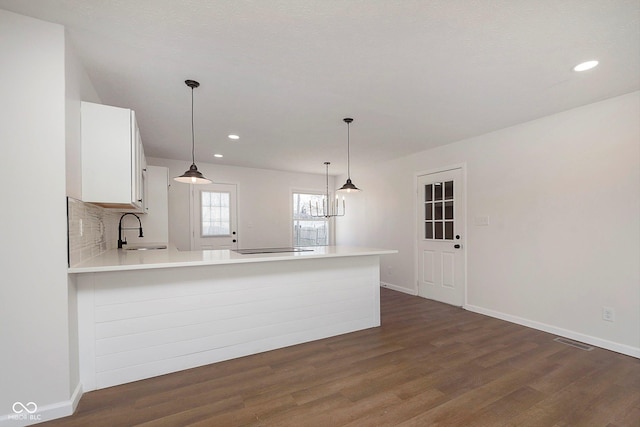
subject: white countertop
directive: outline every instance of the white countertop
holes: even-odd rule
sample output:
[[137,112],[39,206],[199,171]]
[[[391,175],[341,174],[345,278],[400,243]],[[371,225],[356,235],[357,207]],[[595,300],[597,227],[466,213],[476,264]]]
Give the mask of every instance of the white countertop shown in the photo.
[[179,251],[170,245],[167,249],[147,250],[138,251],[134,250],[113,249],[68,269],[68,273],[85,273],[134,270],[199,266],[264,262],[285,261],[305,259],[393,254],[398,251],[374,248],[341,246],[311,247],[303,248],[313,250],[306,252],[293,252],[244,255],[228,250]]

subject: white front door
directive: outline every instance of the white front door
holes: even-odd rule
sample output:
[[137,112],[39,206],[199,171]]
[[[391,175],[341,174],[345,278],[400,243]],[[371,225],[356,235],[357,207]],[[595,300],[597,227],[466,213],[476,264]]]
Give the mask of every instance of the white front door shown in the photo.
[[191,228],[191,250],[223,249],[237,249],[238,245],[237,225],[237,211],[236,196],[237,190],[235,184],[209,184],[205,185],[192,185]]
[[454,169],[417,177],[418,192],[417,209],[417,217],[418,291],[419,296],[457,306],[464,305],[465,270],[464,243],[465,238],[464,205],[464,192],[462,174],[462,169]]

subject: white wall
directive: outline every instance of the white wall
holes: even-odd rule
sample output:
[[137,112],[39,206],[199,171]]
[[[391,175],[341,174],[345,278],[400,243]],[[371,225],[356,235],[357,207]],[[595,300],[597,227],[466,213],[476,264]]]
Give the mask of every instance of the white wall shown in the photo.
[[[73,46],[65,35],[65,127],[66,195],[80,200],[82,194],[81,159],[81,124],[80,101],[84,100],[99,103],[100,99],[95,90],[84,68],[77,57]],[[67,295],[68,299],[69,363],[69,393],[73,394],[80,381],[79,377],[77,307],[77,292],[75,275],[68,275]]]
[[74,52],[74,48],[67,38],[65,38],[65,89],[66,101],[65,105],[66,117],[66,180],[67,196],[80,200],[82,187],[81,171],[80,110],[80,101],[87,101],[101,103],[100,99],[95,90],[84,68]]
[[[198,169],[208,178],[217,183],[237,184],[238,192],[238,243],[240,248],[275,247],[290,246],[292,242],[292,190],[313,191],[325,192],[326,184],[326,175],[308,174],[210,164],[197,162]],[[191,166],[189,162],[148,157],[147,162],[154,165],[168,167],[170,179],[169,198],[169,241],[180,249],[185,250],[190,249],[189,228],[190,185],[173,182],[173,177],[181,175]],[[333,177],[329,177],[329,189],[333,192],[335,184]]]
[[[339,219],[337,240],[341,244],[354,244],[400,249],[400,254],[382,257],[381,280],[410,293],[417,293],[414,271],[415,176],[417,172],[463,163],[467,165],[467,308],[554,332],[640,357],[640,92],[636,92],[374,166],[354,179],[365,190],[357,196],[359,214]],[[616,319],[614,323],[602,321],[602,306],[614,307]],[[476,216],[490,216],[490,226],[473,226]]]
[[4,208],[0,210],[0,233],[3,243],[0,250],[2,281],[0,288],[0,335],[2,378],[0,385],[0,422],[13,413],[12,406],[15,401],[36,403],[43,418],[69,410],[70,385],[66,239],[65,123],[65,40],[63,27],[0,10],[0,57],[3,65],[0,69],[0,121],[0,141],[3,149],[0,158],[1,199]]

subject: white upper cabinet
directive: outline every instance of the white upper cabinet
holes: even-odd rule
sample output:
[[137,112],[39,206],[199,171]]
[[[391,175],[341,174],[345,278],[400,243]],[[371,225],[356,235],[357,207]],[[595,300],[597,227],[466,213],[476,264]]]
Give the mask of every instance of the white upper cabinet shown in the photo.
[[111,209],[145,213],[145,177],[146,161],[140,135],[133,110],[86,102],[82,102],[81,115],[82,200]]

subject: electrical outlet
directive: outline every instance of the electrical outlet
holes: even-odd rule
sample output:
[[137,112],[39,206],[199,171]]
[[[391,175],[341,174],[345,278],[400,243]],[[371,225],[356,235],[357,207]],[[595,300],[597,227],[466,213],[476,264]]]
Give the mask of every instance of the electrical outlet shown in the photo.
[[615,313],[613,308],[609,307],[602,307],[602,319],[606,321],[613,322],[614,322],[615,318]]

